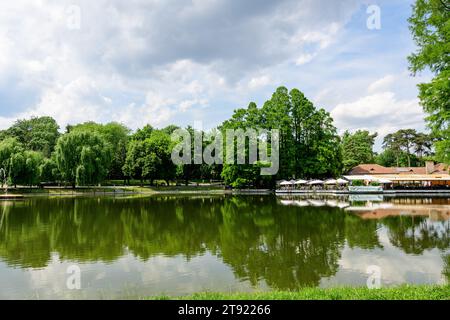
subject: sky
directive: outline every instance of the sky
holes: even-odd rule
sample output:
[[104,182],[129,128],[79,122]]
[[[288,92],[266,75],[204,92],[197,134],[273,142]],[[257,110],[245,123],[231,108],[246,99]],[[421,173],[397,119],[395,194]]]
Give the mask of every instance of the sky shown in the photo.
[[133,129],[149,124],[159,128],[173,123],[184,127],[201,121],[205,129],[213,128],[229,118],[235,109],[246,107],[251,100],[261,106],[279,86],[299,89],[317,106],[330,112],[339,131],[364,129],[379,133],[378,147],[383,136],[400,128],[424,129],[424,115],[417,99],[417,84],[429,80],[430,76],[424,73],[413,78],[408,70],[407,56],[416,50],[408,26],[413,0],[130,0],[69,0],[17,0],[0,2],[0,129],[8,128],[16,119],[47,115],[54,117],[63,129],[66,125],[87,121],[107,122],[118,121]]

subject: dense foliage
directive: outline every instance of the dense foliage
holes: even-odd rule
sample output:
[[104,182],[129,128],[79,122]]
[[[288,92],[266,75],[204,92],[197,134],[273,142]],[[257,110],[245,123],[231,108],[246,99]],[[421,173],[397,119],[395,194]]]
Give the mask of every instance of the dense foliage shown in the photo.
[[418,132],[413,129],[401,129],[396,132],[386,135],[383,140],[383,149],[385,150],[376,157],[376,162],[381,165],[386,166],[408,167],[415,166],[419,166],[423,165],[425,160],[429,159],[428,157],[433,154],[433,143],[434,139],[432,135]]
[[[172,135],[179,127],[171,125],[159,130],[148,125],[132,133],[130,129],[117,122],[102,124],[91,122],[67,126],[65,133],[61,135],[56,121],[48,117],[34,118],[16,121],[11,128],[0,132],[0,182],[7,181],[9,185],[32,186],[47,184],[90,186],[100,184],[106,180],[130,182],[137,180],[143,185],[146,181],[152,185],[156,182],[168,185],[173,182],[188,184],[192,182],[222,180],[226,185],[234,188],[273,187],[276,181],[281,179],[337,177],[359,164],[375,162],[385,166],[418,166],[434,155],[433,142],[443,142],[433,134],[419,133],[412,129],[404,129],[386,136],[383,141],[383,152],[377,155],[372,151],[377,134],[360,130],[353,133],[346,131],[341,138],[338,134],[330,114],[323,109],[318,109],[297,89],[289,90],[281,86],[260,108],[253,101],[248,107],[235,110],[231,118],[225,121],[216,129],[206,132],[187,127],[190,138],[192,163],[175,165],[171,158],[172,150],[179,141],[173,141]],[[245,164],[238,164],[235,152],[235,164],[220,163],[210,164],[195,161],[195,138],[200,138],[202,150],[206,151],[218,133],[222,133],[224,145],[227,129],[239,130],[279,130],[279,172],[273,176],[261,176],[261,169],[272,165],[259,154],[256,161],[249,163],[249,139],[244,142]],[[226,159],[227,148],[225,144],[222,155],[211,153],[212,157]],[[268,154],[272,154],[271,143],[271,134],[266,137]],[[235,151],[240,147],[235,136],[234,145]]]
[[275,179],[301,177],[305,178],[339,176],[342,172],[342,155],[340,141],[337,131],[333,124],[333,118],[323,109],[318,109],[314,107],[313,103],[306,98],[303,93],[296,89],[289,91],[284,87],[280,87],[264,105],[259,109],[255,103],[250,103],[248,108],[236,110],[231,119],[224,122],[221,129],[245,129],[250,128],[271,130],[277,128],[280,132],[279,160],[280,164],[278,175],[269,179],[260,176],[258,165],[265,165],[261,163],[255,165],[224,165],[222,176],[227,184],[237,187],[241,187],[249,185],[266,185],[273,183]]
[[438,160],[450,164],[450,10],[445,7],[444,1],[440,0],[417,0],[413,8],[413,13],[409,20],[411,32],[418,48],[409,58],[411,72],[415,73],[428,69],[434,74],[434,78],[428,83],[423,83],[419,85],[420,94],[419,98],[424,110],[428,115],[426,119],[429,126],[436,138],[435,142],[436,156]]
[[344,134],[342,138],[343,160],[344,169],[346,172],[358,165],[364,163],[373,163],[374,157],[373,147],[375,142],[375,138],[377,137],[377,133],[371,134],[367,131],[359,130],[352,134],[347,131]]

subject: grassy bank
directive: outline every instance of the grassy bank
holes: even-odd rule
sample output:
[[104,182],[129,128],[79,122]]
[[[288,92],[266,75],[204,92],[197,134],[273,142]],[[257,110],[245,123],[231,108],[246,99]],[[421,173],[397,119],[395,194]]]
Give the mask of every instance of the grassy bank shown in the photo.
[[450,300],[450,285],[444,286],[404,286],[392,288],[373,289],[363,288],[332,288],[328,289],[312,288],[306,288],[299,291],[279,291],[251,293],[199,293],[184,297],[172,298],[165,296],[155,297],[150,299],[170,300],[174,299],[187,300]]
[[[74,189],[70,187],[50,187],[40,188],[36,187],[30,188],[28,187],[8,188],[8,193],[11,194],[38,195],[81,195],[85,194],[92,195],[92,194],[99,195],[103,194],[107,195],[129,193],[147,194],[170,193],[185,194],[195,193],[218,194],[226,193],[223,187],[217,186],[178,186],[172,185],[170,186],[158,186],[160,187],[152,186],[112,186],[90,187],[78,187]],[[0,190],[0,194],[5,194],[4,190]]]

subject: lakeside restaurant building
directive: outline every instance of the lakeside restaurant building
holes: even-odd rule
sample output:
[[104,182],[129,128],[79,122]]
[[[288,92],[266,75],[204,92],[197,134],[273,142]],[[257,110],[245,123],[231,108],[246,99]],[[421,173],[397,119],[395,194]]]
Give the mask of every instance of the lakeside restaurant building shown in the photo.
[[369,182],[375,181],[385,185],[385,188],[402,189],[413,188],[450,189],[450,179],[449,166],[442,163],[436,164],[431,161],[427,161],[424,167],[386,167],[376,164],[362,164],[355,167],[349,171],[345,178],[351,181],[354,180],[361,180]]

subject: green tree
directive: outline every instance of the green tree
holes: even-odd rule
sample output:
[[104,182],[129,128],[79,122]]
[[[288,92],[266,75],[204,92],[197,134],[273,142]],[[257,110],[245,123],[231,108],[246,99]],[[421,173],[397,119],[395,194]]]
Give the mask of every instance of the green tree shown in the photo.
[[373,146],[378,133],[370,134],[369,131],[364,130],[359,130],[352,134],[347,131],[343,134],[342,141],[343,157],[344,171],[347,172],[352,168],[360,164],[367,163],[372,163],[374,160]]
[[392,149],[389,148],[387,149],[375,156],[375,163],[379,164],[379,165],[387,167],[391,167],[398,166],[397,164],[399,163],[398,156]]
[[0,168],[2,168],[7,171],[9,170],[9,165],[11,157],[13,154],[18,153],[23,151],[23,148],[16,138],[10,138],[10,137],[0,141]]
[[97,184],[104,180],[107,174],[110,163],[110,150],[108,145],[104,138],[99,134],[91,131],[80,131],[76,130],[66,134],[59,138],[56,147],[56,162],[63,179],[74,187],[77,184]]
[[[430,135],[423,133],[419,133],[413,129],[401,129],[394,133],[386,135],[383,141],[383,148],[386,154],[382,154],[377,157],[377,163],[384,165],[388,163],[392,166],[396,165],[398,167],[405,166],[409,167],[414,166],[423,165],[423,160],[424,156],[432,155],[432,147],[433,139]],[[395,165],[392,161],[392,155],[396,158]]]
[[[294,175],[297,177],[311,178],[318,177],[336,176],[342,174],[342,151],[339,137],[330,114],[323,109],[316,109],[312,102],[307,99],[304,94],[297,89],[293,89],[290,93],[291,107],[290,117],[292,118],[292,126],[290,130],[294,142],[286,147],[294,149],[289,153],[294,155]],[[285,153],[280,148],[280,153]]]
[[133,134],[132,139],[134,140],[138,140],[142,141],[150,137],[152,133],[155,129],[150,125],[147,125],[142,128],[137,130],[136,133]]
[[53,151],[57,140],[60,135],[58,131],[59,127],[55,120],[50,117],[35,117],[27,120],[17,120],[6,132],[6,134],[17,139],[21,143],[22,143],[25,149],[42,152],[48,158]]
[[[8,137],[1,141],[0,142],[0,169],[3,169],[3,174],[5,174],[8,182],[14,184],[23,164],[23,161],[20,160],[24,150],[22,144],[15,138]],[[15,178],[11,179],[11,174],[13,174]]]
[[[269,180],[263,179],[264,183],[274,184],[274,179],[284,179],[292,177],[302,177],[307,178],[337,176],[342,173],[342,151],[339,137],[330,114],[323,109],[316,109],[312,103],[299,90],[294,89],[289,92],[285,87],[279,87],[269,100],[264,103],[263,107],[259,109],[255,103],[250,103],[247,109],[236,109],[232,118],[224,122],[220,129],[264,129],[268,130],[277,129],[280,133],[279,159],[280,169],[277,176]],[[251,184],[248,173],[253,171],[249,169],[247,165],[235,165],[225,164],[222,175],[231,186],[233,179],[240,177],[239,184]],[[253,185],[258,182],[262,180],[253,180]],[[238,166],[230,170],[229,166]]]
[[170,180],[173,179],[176,173],[176,168],[171,159],[171,152],[173,147],[173,143],[170,136],[166,133],[160,130],[148,130],[146,134],[150,133],[149,137],[148,137],[143,140],[140,139],[144,137],[143,131],[139,132],[139,139],[134,139],[129,143],[123,171],[126,176],[136,178],[141,180],[148,179],[152,185],[154,180],[158,178],[165,180],[168,185]]
[[23,152],[19,152],[12,154],[9,160],[9,175],[8,173],[9,180],[9,184],[11,184],[17,187],[17,184],[21,183],[23,180],[23,173],[25,169],[25,158]]
[[97,133],[101,135],[107,143],[110,150],[111,160],[108,170],[108,178],[113,179],[122,179],[123,175],[122,168],[125,162],[127,145],[130,137],[131,130],[122,124],[115,122],[108,123],[104,125],[93,122],[88,122],[74,126],[68,126],[67,130],[68,132],[81,131],[89,131]]
[[171,159],[171,152],[174,145],[169,135],[161,130],[155,130],[148,139],[145,140],[146,147],[148,151],[144,164],[144,175],[153,180],[157,178],[164,179],[169,186],[169,181],[175,178],[176,168]]
[[417,133],[416,130],[412,129],[402,129],[398,131],[397,131],[395,135],[398,140],[398,142],[400,146],[406,154],[407,155],[408,163],[408,167],[411,167],[411,156],[413,147],[417,137]]
[[397,135],[392,133],[387,135],[386,135],[383,140],[383,145],[382,145],[384,150],[390,150],[390,156],[391,154],[395,155],[396,161],[396,167],[400,166],[399,161],[401,153],[402,153],[400,141]]
[[426,156],[430,156],[432,153],[433,142],[433,138],[429,134],[423,133],[417,133],[415,137],[413,142],[414,146],[414,150],[418,158],[421,160]]
[[10,183],[16,186],[17,184],[30,186],[38,185],[40,181],[39,168],[42,163],[44,159],[43,155],[39,152],[28,150],[27,151],[14,153],[10,158],[9,177]]
[[44,156],[41,152],[31,151],[29,150],[24,152],[25,164],[23,175],[22,179],[23,183],[30,186],[37,185],[41,182],[40,179],[40,167],[44,160]]
[[179,129],[180,129],[180,127],[175,125],[170,125],[162,129],[161,130],[161,131],[170,136],[175,131]]
[[41,182],[53,182],[60,181],[61,179],[56,161],[57,160],[53,157],[49,158],[45,158],[42,162],[39,168],[40,183]]
[[441,0],[416,0],[413,9],[412,16],[409,18],[410,28],[414,40],[417,46],[417,51],[408,57],[411,71],[415,74],[424,70],[429,69],[435,76],[430,83],[423,83],[419,85],[419,96],[420,102],[424,110],[428,115],[426,119],[430,128],[437,139],[435,140],[436,159],[446,163],[450,163],[450,56],[450,11],[445,6],[445,1]]
[[[278,129],[280,132],[280,154],[279,161],[280,165],[278,175],[280,177],[292,177],[295,173],[295,157],[294,138],[292,133],[293,127],[293,118],[291,114],[292,109],[291,98],[287,88],[283,87],[279,87],[273,94],[270,100],[266,101],[261,109],[260,124],[255,124],[267,130]],[[250,113],[253,110],[249,110]]]
[[138,179],[142,181],[144,178],[143,169],[144,163],[143,165],[143,160],[145,156],[145,145],[144,141],[137,140],[133,140],[129,142],[127,149],[127,153],[124,165],[122,169],[125,176],[130,178],[134,178]]

